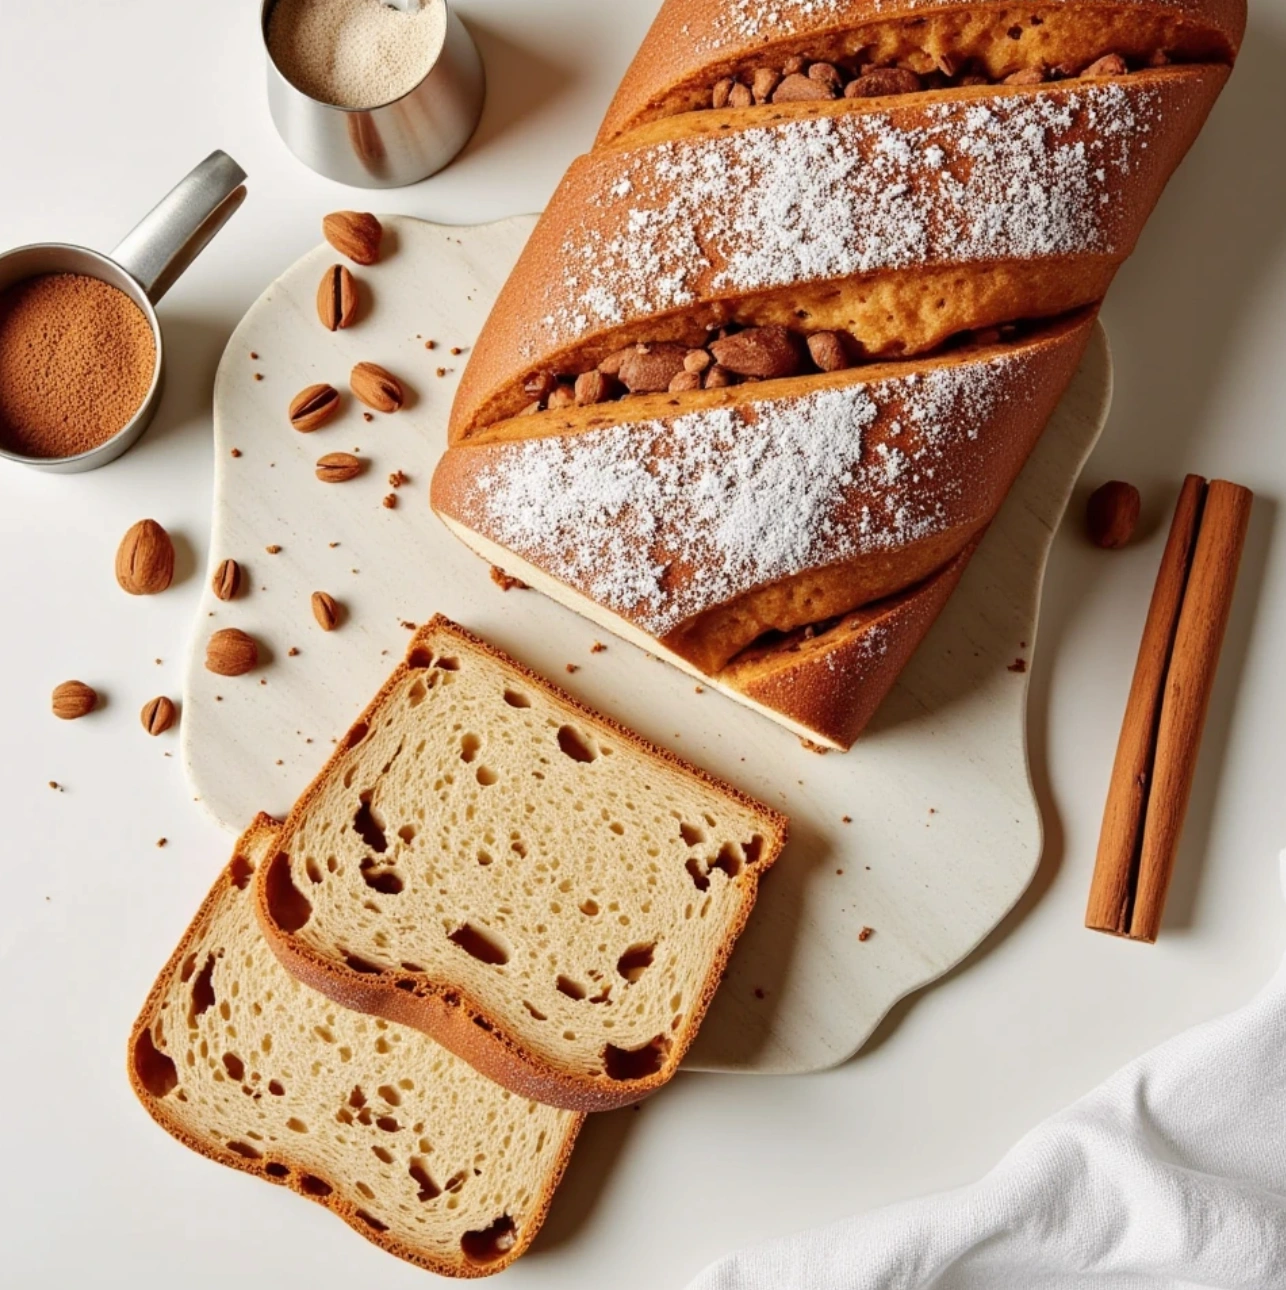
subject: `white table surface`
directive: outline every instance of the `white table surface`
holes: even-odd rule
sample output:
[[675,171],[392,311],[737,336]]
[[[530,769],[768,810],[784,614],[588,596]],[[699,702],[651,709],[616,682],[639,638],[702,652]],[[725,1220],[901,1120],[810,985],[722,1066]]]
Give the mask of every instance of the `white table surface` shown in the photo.
[[[1282,733],[1286,726],[1286,534],[1279,503],[1286,491],[1286,175],[1280,140],[1280,70],[1286,50],[1286,5],[1256,0],[1239,71],[1116,286],[1106,314],[1117,366],[1116,410],[1086,480],[1132,479],[1146,494],[1145,541],[1121,555],[1093,552],[1070,525],[1056,544],[1035,667],[1031,737],[1049,844],[1036,886],[979,954],[937,987],[897,1008],[863,1056],[827,1076],[773,1079],[686,1075],[644,1107],[591,1120],[543,1235],[506,1282],[515,1287],[672,1287],[732,1247],[978,1176],[1027,1128],[1157,1040],[1242,1001],[1270,974],[1285,941],[1275,855],[1286,842]],[[0,246],[54,238],[110,248],[152,202],[213,146],[228,149],[251,174],[247,205],[161,306],[170,361],[166,399],[150,433],[128,457],[99,473],[66,478],[0,469],[0,773],[5,881],[0,906],[0,1282],[19,1288],[177,1283],[194,1290],[416,1286],[427,1276],[376,1251],[318,1208],[182,1152],[135,1105],[124,1075],[124,1037],[148,986],[227,853],[227,839],[189,799],[171,736],[148,739],[136,712],[155,693],[175,693],[205,561],[210,488],[209,387],[225,337],[265,283],[312,244],[327,209],[375,204],[446,222],[477,222],[541,207],[571,157],[585,146],[656,5],[655,0],[460,0],[491,69],[491,98],[478,136],[454,168],[419,187],[369,200],[305,172],[277,140],[266,113],[255,0],[180,5],[146,0],[67,6],[1,0],[0,26]],[[1185,470],[1234,477],[1260,493],[1163,940],[1151,949],[1088,933],[1080,926],[1112,754],[1170,504]],[[162,598],[128,601],[112,580],[112,553],[126,526],[150,514],[180,538],[180,581]],[[108,702],[91,720],[65,725],[49,716],[49,690],[71,676],[96,685]]]

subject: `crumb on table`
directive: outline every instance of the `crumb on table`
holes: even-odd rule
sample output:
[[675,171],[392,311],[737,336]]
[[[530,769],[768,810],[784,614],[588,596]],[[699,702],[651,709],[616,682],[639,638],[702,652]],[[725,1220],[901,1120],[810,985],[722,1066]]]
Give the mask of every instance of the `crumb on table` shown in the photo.
[[874,934],[874,929],[868,926],[864,926],[859,933],[858,940],[863,943],[869,941]]

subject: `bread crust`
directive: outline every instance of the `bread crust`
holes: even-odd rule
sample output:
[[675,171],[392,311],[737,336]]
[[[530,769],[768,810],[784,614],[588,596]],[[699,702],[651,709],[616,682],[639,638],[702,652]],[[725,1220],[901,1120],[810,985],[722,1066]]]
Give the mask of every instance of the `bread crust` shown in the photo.
[[[292,976],[341,1005],[419,1030],[499,1084],[528,1099],[576,1112],[609,1110],[636,1103],[671,1079],[697,1032],[755,902],[759,882],[785,846],[789,825],[785,816],[587,706],[446,617],[439,614],[417,631],[404,658],[291,811],[282,829],[276,854],[260,868],[255,879],[255,911],[270,947]],[[647,1077],[625,1080],[586,1077],[557,1069],[522,1047],[479,1002],[452,982],[435,980],[424,973],[395,972],[361,973],[320,953],[279,925],[273,910],[271,883],[281,880],[283,864],[288,881],[291,838],[319,792],[341,765],[354,735],[372,725],[387,698],[415,668],[441,652],[433,643],[482,652],[532,687],[545,692],[598,725],[606,726],[624,745],[700,780],[705,786],[757,815],[765,839],[760,859],[737,876],[744,894],[736,920],[713,960],[682,1034],[676,1035],[660,1069]]]
[[[433,1258],[371,1227],[358,1215],[358,1207],[341,1196],[341,1183],[323,1178],[333,1189],[326,1197],[304,1189],[300,1172],[286,1153],[266,1151],[259,1161],[221,1150],[190,1133],[172,1113],[164,1098],[151,1094],[140,1076],[136,1054],[144,1032],[151,1033],[171,980],[179,971],[192,945],[201,939],[235,875],[232,862],[219,875],[151,989],[131,1031],[127,1052],[127,1073],[133,1091],[147,1113],[164,1130],[189,1149],[217,1163],[289,1189],[305,1199],[324,1206],[365,1239],[392,1255],[432,1273],[455,1278],[481,1278],[503,1270],[524,1254],[541,1228],[572,1151],[584,1117],[572,1118],[548,1182],[512,1248],[486,1264],[473,1263],[462,1256],[458,1262]],[[234,858],[270,846],[281,833],[281,823],[261,812],[236,842]],[[288,1169],[283,1177],[266,1171],[273,1163]]]
[[[1048,85],[967,87],[892,98],[792,104],[751,111],[713,111],[672,118],[576,160],[555,193],[494,306],[461,380],[449,423],[449,442],[455,445],[520,412],[532,401],[523,384],[536,371],[576,375],[638,340],[705,345],[711,329],[729,322],[851,332],[876,356],[915,356],[966,330],[1064,313],[1101,300],[1226,81],[1227,67],[1208,65],[1140,71],[1111,82],[1071,80]],[[985,210],[960,209],[959,186],[941,182],[939,172],[911,160],[885,175],[890,131],[924,149],[927,139],[963,129],[973,107],[1047,116],[1119,91],[1140,122],[1137,131],[1097,133],[1093,111],[1083,106],[1058,134],[1059,149],[1101,145],[1099,176],[1078,199],[1084,229],[1064,234],[1071,249],[1032,257],[947,235],[935,240],[931,229],[955,229],[966,215],[986,219]],[[870,223],[879,186],[899,181],[929,236],[912,263],[899,263],[900,216],[890,214],[886,231],[843,252],[800,258],[800,271],[786,285],[740,285],[772,273],[740,215],[730,228],[723,205],[754,212],[761,197],[758,163],[736,164],[726,179],[726,202],[683,210],[672,255],[664,254],[672,208],[690,181],[672,177],[684,165],[725,165],[729,146],[794,151],[804,146],[800,131],[828,129],[827,146],[855,159],[853,171],[819,180],[811,199],[846,213],[854,228]],[[1022,149],[984,164],[1006,174],[999,187],[1024,182]],[[619,261],[657,256],[649,285]],[[966,139],[947,145],[950,166],[969,165]],[[632,233],[639,212],[662,222],[658,232]],[[538,433],[544,414],[523,418],[526,434]]]
[[[1093,0],[1025,5],[998,0],[842,0],[813,6],[811,13],[792,1],[776,6],[777,21],[757,30],[754,20],[738,22],[736,0],[666,0],[608,109],[596,143],[600,147],[645,123],[708,104],[709,87],[722,77],[744,74],[759,66],[780,66],[793,55],[827,61],[863,54],[869,62],[894,63],[922,72],[931,71],[935,52],[968,59],[998,78],[1035,59],[1081,66],[1110,51],[1141,58],[1158,49],[1173,51],[1187,60],[1231,62],[1239,49],[1247,20],[1246,0]],[[1016,23],[1023,39],[1009,36]]]

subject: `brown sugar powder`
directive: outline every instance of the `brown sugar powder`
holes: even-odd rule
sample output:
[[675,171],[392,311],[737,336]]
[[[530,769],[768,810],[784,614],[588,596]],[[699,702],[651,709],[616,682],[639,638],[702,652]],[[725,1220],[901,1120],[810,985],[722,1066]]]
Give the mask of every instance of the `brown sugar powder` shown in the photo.
[[156,347],[151,327],[143,311],[119,289],[87,275],[60,273],[28,278],[0,291],[0,445],[12,452],[39,458],[69,457],[88,451],[114,436],[135,416],[150,390],[156,363]]

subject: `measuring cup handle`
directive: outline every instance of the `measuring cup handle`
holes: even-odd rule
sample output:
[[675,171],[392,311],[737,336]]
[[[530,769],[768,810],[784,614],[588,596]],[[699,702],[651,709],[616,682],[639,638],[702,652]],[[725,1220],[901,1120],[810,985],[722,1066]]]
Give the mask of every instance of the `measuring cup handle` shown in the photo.
[[228,154],[215,150],[150,211],[113,251],[111,257],[136,279],[155,305],[201,252],[244,200],[246,174]]

